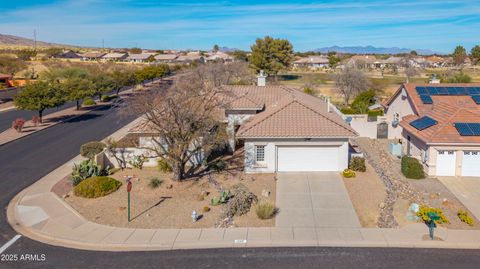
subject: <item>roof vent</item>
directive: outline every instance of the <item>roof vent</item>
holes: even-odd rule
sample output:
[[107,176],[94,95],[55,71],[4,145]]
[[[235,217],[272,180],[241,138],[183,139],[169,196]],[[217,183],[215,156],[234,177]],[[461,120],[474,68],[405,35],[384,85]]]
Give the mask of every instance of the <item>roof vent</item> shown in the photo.
[[265,71],[261,70],[260,71],[259,75],[257,75],[257,86],[263,87],[266,86],[266,81],[267,75],[263,72]]

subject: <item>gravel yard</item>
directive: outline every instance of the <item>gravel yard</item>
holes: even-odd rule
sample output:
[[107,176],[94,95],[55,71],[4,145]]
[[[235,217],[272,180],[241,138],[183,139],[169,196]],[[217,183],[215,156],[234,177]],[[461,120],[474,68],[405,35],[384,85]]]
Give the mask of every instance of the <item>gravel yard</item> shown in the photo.
[[379,177],[368,163],[365,164],[367,168],[366,172],[356,172],[356,178],[343,178],[344,183],[361,224],[364,227],[372,228],[377,226],[378,219],[380,215],[380,206],[385,199],[386,195],[385,188]]
[[[65,193],[69,195],[63,199],[88,220],[102,224],[119,227],[142,228],[205,228],[214,227],[220,216],[221,206],[210,206],[210,200],[220,194],[210,183],[206,176],[181,182],[172,181],[169,174],[159,172],[156,168],[144,168],[143,170],[135,169],[128,169],[117,172],[111,176],[124,183],[119,190],[104,197],[89,199],[78,197],[72,194],[68,178],[62,179],[52,190],[61,196]],[[263,190],[270,190],[270,195],[267,199],[275,201],[275,182],[273,174],[247,175],[239,171],[226,171],[217,173],[212,176],[221,186],[227,189],[238,183],[242,183],[260,199],[266,199],[262,195]],[[240,217],[234,217],[234,226],[243,227],[265,227],[274,226],[274,218],[266,220],[260,220],[256,215],[253,205],[250,212]],[[127,222],[127,197],[126,186],[124,177],[128,175],[134,176],[133,187],[131,194],[131,222]],[[157,177],[164,182],[157,188],[153,189],[148,185],[151,177]],[[193,222],[191,216],[193,209],[201,216],[197,222]],[[210,208],[210,212],[202,212],[205,206]],[[202,193],[207,195],[202,199]]]

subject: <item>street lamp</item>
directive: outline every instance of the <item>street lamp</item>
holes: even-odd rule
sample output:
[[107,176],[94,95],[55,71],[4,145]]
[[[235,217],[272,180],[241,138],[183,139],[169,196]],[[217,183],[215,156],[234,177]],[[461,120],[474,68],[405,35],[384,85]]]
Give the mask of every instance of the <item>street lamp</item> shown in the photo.
[[132,187],[132,181],[131,183],[132,176],[125,176],[127,185],[127,197],[128,201],[127,214],[128,222],[130,222],[131,221],[130,216],[130,194]]

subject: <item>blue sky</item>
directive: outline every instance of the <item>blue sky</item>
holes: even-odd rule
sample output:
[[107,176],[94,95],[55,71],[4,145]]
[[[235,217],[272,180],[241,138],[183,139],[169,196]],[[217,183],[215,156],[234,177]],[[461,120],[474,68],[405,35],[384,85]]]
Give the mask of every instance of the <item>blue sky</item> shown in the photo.
[[463,45],[468,49],[480,42],[480,1],[425,0],[381,1],[295,1],[271,0],[243,1],[190,1],[118,0],[114,1],[100,0],[72,0],[54,1],[40,0],[30,1],[0,0],[0,33],[32,37],[33,29],[37,29],[39,39],[52,42],[91,46],[101,46],[103,38],[106,47],[130,47],[139,46],[144,48],[165,49],[209,49],[215,44],[233,48],[248,49],[257,37],[268,35],[289,39],[298,52],[332,45],[353,46],[401,47],[419,49],[429,49],[440,52],[451,52],[456,45]]

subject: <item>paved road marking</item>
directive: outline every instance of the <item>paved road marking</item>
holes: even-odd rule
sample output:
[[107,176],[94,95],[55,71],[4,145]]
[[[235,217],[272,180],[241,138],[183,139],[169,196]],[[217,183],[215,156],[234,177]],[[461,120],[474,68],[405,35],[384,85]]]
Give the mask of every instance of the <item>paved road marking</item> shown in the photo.
[[15,236],[9,241],[3,245],[0,249],[0,254],[1,254],[8,248],[16,242],[16,241],[22,236],[17,234],[16,236]]

